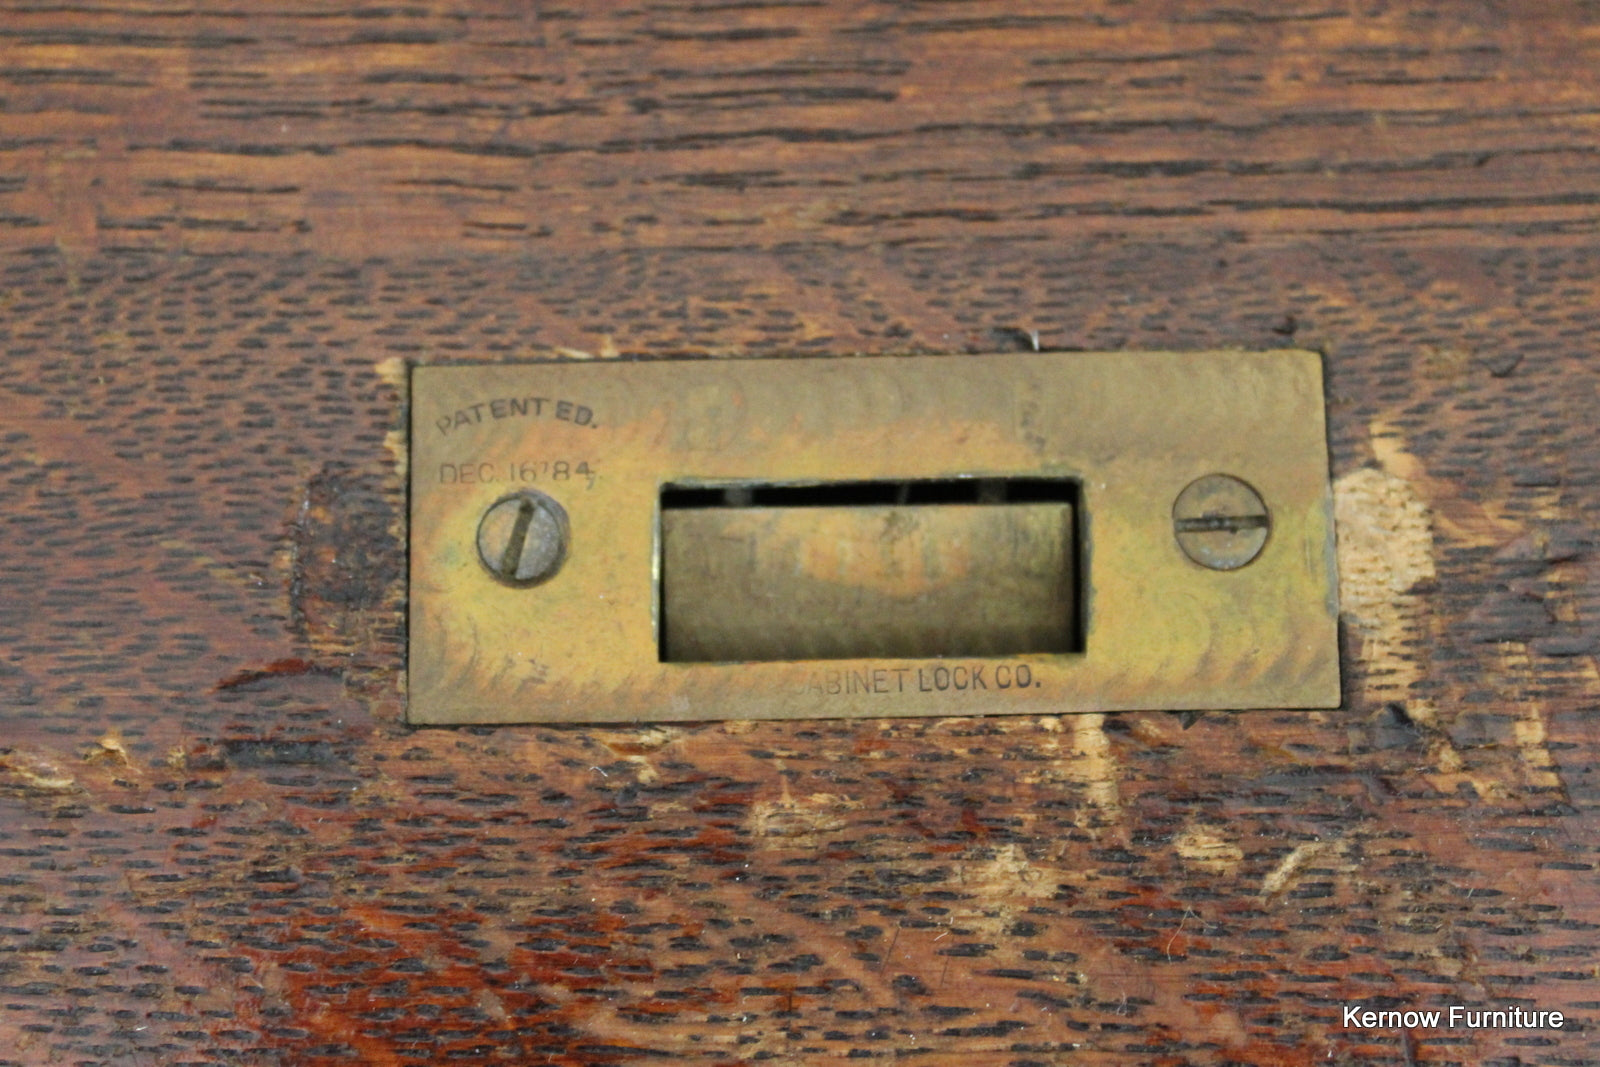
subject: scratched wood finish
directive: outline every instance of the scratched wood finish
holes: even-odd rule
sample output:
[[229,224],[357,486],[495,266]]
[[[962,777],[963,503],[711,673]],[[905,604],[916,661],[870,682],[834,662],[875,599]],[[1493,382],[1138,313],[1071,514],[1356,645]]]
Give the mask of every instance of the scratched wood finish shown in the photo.
[[[527,11],[513,4],[345,6],[0,4],[0,1064],[820,1063],[847,1057],[935,1064],[1578,1063],[1600,1060],[1597,586],[1599,235],[1600,10],[1585,4],[1122,3],[660,4]],[[589,354],[951,352],[1035,345],[1062,348],[1316,347],[1325,350],[1341,546],[1347,700],[1340,712],[1211,715],[1186,732],[1168,715],[412,731],[402,724],[404,362]],[[1578,1020],[1560,1032],[1344,1031],[1340,1004],[1522,1003]]]

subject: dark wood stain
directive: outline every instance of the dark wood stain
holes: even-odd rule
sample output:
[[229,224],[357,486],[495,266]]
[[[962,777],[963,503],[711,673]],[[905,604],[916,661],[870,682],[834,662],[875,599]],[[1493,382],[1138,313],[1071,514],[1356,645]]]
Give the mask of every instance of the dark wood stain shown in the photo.
[[[1600,310],[1597,12],[1583,6],[1131,2],[1081,5],[718,3],[578,6],[3,4],[0,16],[0,1063],[815,1063],[844,1058],[935,1064],[1594,1062],[1600,993],[1597,891],[1600,402],[1592,345]],[[1346,707],[1336,712],[1081,717],[441,730],[403,726],[405,364],[594,353],[598,357],[1054,350],[1314,347],[1324,352],[1344,548]],[[1560,1032],[1347,1032],[1341,1005],[1521,1004],[1570,1015]]]

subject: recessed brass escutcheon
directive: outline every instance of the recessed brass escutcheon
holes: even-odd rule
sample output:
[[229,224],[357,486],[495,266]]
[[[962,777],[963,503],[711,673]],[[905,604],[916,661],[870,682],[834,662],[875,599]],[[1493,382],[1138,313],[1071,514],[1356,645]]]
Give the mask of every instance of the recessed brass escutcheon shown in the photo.
[[412,379],[409,721],[419,724],[1047,713],[1094,710],[1335,707],[1339,700],[1333,537],[1319,357],[1305,352],[1212,352],[596,362],[416,367]]

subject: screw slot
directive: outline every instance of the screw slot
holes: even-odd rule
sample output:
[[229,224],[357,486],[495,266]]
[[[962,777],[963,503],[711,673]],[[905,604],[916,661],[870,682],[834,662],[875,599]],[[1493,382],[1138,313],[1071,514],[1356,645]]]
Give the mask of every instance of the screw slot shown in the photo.
[[555,500],[537,490],[521,490],[501,498],[488,508],[479,523],[476,536],[479,558],[486,570],[498,580],[515,587],[526,587],[538,584],[554,576],[564,562],[570,532],[567,513]]
[[1173,507],[1173,528],[1178,545],[1193,562],[1211,569],[1227,571],[1239,569],[1256,559],[1267,542],[1271,525],[1270,512],[1255,489],[1240,479],[1224,474],[1211,474],[1191,482],[1178,496]]

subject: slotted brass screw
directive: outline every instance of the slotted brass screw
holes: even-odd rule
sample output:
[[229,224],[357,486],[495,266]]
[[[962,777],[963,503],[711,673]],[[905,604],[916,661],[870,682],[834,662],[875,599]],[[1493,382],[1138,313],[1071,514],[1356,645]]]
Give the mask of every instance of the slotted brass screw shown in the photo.
[[1177,543],[1192,561],[1208,568],[1226,571],[1242,568],[1256,559],[1267,542],[1271,525],[1270,513],[1259,494],[1244,481],[1226,474],[1211,474],[1190,483],[1178,496],[1173,507],[1173,525]]
[[498,499],[484,514],[477,529],[476,542],[481,563],[494,577],[508,584],[523,587],[535,585],[552,577],[560,568],[566,556],[569,529],[566,511],[555,500],[535,490],[521,490]]

